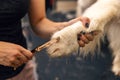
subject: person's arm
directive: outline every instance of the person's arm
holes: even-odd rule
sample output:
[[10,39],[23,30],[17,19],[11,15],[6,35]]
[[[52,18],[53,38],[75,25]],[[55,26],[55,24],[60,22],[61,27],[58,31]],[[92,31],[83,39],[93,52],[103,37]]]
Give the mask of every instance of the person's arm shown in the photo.
[[[86,19],[82,18],[77,18],[72,20],[68,22],[54,22],[46,18],[45,5],[45,0],[31,0],[30,4],[29,15],[30,22],[32,26],[33,31],[39,36],[41,37],[48,38],[55,32],[65,27],[66,26],[67,26],[79,20],[81,20],[83,23],[84,26],[87,21],[89,23],[88,19],[84,18]],[[86,45],[89,41],[93,40],[94,36],[94,35],[89,34],[85,34],[87,35],[79,36],[80,37],[80,41],[79,39],[78,42],[81,47],[85,46],[85,43]]]
[[46,18],[45,5],[45,0],[31,0],[30,5],[29,14],[30,22],[32,26],[32,28],[36,34],[40,36],[41,37],[42,37],[46,38],[47,36],[47,38],[50,37],[51,34],[56,31],[60,29],[59,28],[61,28],[61,27],[58,28],[58,27],[55,26],[61,26],[60,25],[61,23],[54,22]]

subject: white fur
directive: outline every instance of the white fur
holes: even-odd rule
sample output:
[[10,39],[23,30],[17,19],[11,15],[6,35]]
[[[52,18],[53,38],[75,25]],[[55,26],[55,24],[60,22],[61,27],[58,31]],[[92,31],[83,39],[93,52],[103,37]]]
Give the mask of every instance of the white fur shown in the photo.
[[[96,0],[92,1],[94,0],[89,0],[89,3],[88,0],[78,0],[77,15],[78,16],[82,16],[80,15],[90,18],[91,24],[90,22],[90,26],[88,30],[88,31],[92,31],[97,29],[98,31],[98,29],[102,31],[102,34],[100,34],[96,37],[95,37],[94,41],[90,43],[83,48],[81,48],[82,53],[86,54],[90,52],[93,54],[95,49],[96,49],[96,46],[99,50],[100,48],[100,43],[101,37],[103,40],[103,34],[106,34],[108,38],[109,44],[110,42],[109,46],[113,52],[113,56],[114,58],[112,70],[116,75],[120,75],[120,36],[119,38],[120,30],[120,0]],[[88,6],[84,6],[84,10],[83,11],[83,6],[79,6],[82,4],[79,3],[85,3],[83,4],[82,5],[86,5]]]
[[112,70],[116,75],[120,75],[120,36],[119,38],[120,30],[120,0],[78,0],[77,15],[78,16],[84,16],[89,18],[90,20],[90,24],[88,29],[85,28],[80,21],[57,32],[53,35],[51,39],[57,38],[60,37],[60,41],[52,45],[48,48],[48,53],[53,57],[67,55],[74,52],[78,50],[79,46],[77,42],[77,34],[82,31],[84,30],[84,31],[88,32],[96,30],[101,30],[101,33],[98,34],[93,41],[88,44],[84,45],[86,46],[82,48],[80,48],[80,52],[85,55],[87,55],[89,53],[94,54],[94,52],[96,49],[100,50],[100,42],[102,38],[104,41],[104,34],[107,35],[109,43],[111,44],[109,46],[113,52],[113,56],[114,58]]
[[59,36],[60,40],[58,42],[52,45],[47,49],[48,53],[48,55],[49,53],[51,57],[56,57],[65,55],[69,55],[70,53],[75,52],[77,51],[79,47],[77,39],[77,34],[81,32],[82,31],[86,31],[86,29],[80,21],[79,21],[75,23],[67,27],[66,27],[63,29],[53,34],[52,38],[50,39],[57,39]]

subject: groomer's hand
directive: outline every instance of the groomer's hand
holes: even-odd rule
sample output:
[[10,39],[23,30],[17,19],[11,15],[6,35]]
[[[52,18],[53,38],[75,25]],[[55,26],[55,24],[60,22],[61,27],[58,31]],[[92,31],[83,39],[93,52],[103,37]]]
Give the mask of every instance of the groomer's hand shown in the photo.
[[78,42],[80,47],[84,47],[86,43],[87,45],[91,40],[92,42],[94,38],[98,33],[99,35],[99,31],[92,31],[94,32],[86,33],[82,33],[78,34]]
[[16,68],[23,64],[24,63],[25,63],[32,58],[33,54],[32,56],[32,53],[28,50],[19,45],[11,43],[6,42],[2,42],[1,40],[0,45],[0,65],[2,65]]

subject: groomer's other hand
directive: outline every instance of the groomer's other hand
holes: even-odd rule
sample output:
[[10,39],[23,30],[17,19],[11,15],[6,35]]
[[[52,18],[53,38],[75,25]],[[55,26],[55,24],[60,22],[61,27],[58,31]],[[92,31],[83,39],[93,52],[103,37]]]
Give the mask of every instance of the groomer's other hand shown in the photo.
[[64,22],[64,26],[68,26],[73,24],[74,23],[78,21],[81,21],[86,28],[88,27],[90,22],[89,18],[85,17],[79,17],[74,19],[73,19],[67,22]]
[[7,42],[2,42],[1,40],[0,45],[0,64],[6,66],[17,68],[18,67],[24,63],[25,63],[32,58],[33,54],[32,56],[32,53],[28,50],[19,45]]
[[91,40],[92,42],[94,38],[97,34],[99,34],[100,31],[96,31],[98,30],[88,33],[82,33],[78,34],[78,42],[80,47],[84,47],[86,45],[84,44],[88,44]]

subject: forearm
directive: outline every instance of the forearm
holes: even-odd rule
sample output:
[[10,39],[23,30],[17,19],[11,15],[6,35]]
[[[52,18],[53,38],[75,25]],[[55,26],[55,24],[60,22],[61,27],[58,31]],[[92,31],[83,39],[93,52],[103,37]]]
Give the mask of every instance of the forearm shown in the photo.
[[32,28],[35,33],[39,36],[43,38],[48,38],[55,32],[62,29],[64,27],[64,23],[58,22],[54,22],[46,18],[44,18],[37,23],[38,24],[33,25],[33,27]]
[[61,29],[61,23],[57,22],[53,22],[49,20],[46,18],[45,5],[45,0],[32,0],[30,1],[29,16],[30,22],[32,26],[33,31],[38,35],[41,37],[47,38],[51,36],[52,34],[53,33],[58,30]]
[[82,21],[83,25],[86,25],[86,23],[89,23],[89,19],[87,18],[83,18],[79,17],[77,18],[76,18],[66,22],[54,22],[46,18],[41,19],[41,20],[37,22],[39,23],[34,24],[32,28],[33,29],[35,33],[41,37],[45,38],[49,38],[53,33],[62,29],[65,27],[66,27],[78,21]]

